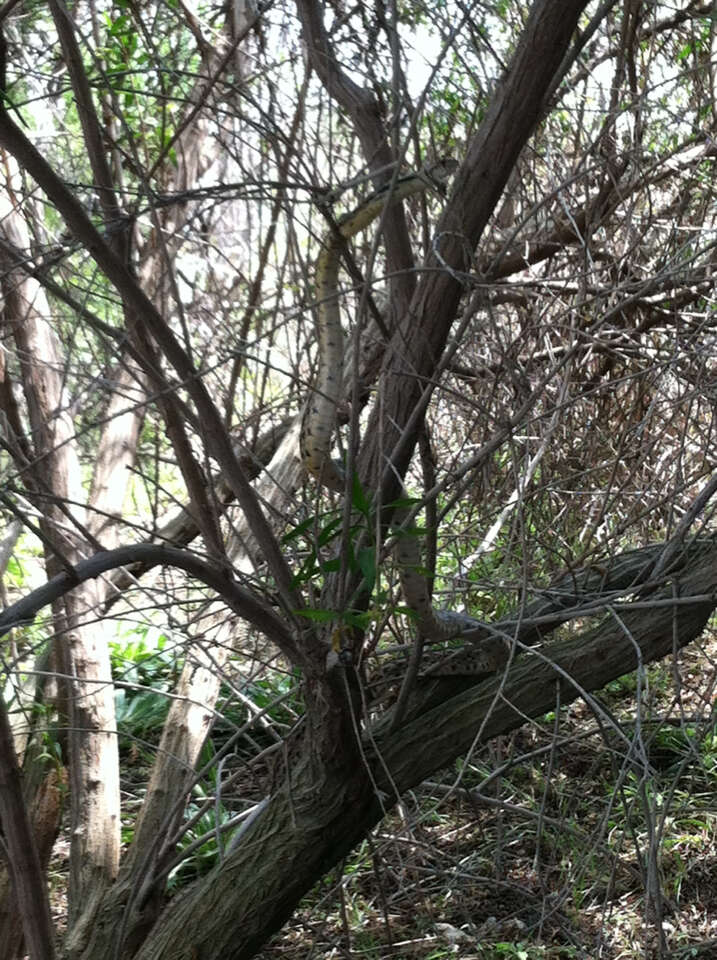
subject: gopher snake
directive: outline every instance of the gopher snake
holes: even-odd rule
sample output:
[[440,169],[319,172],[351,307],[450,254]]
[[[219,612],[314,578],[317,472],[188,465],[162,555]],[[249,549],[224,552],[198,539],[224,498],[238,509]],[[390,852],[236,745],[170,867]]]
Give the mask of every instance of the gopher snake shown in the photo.
[[[389,204],[430,189],[443,192],[443,185],[455,168],[455,161],[447,160],[398,180],[390,191],[385,189],[373,195],[354,211],[344,216],[324,237],[315,268],[319,353],[317,379],[303,418],[300,441],[301,458],[306,469],[326,487],[339,492],[345,490],[345,475],[342,465],[330,457],[337,408],[342,390],[344,358],[344,340],[338,302],[338,275],[343,244],[371,224]],[[395,553],[404,600],[414,615],[418,628],[426,639],[435,640],[458,636],[465,630],[478,626],[479,622],[463,614],[447,611],[435,611],[432,605],[426,579],[421,572],[421,546],[418,537],[399,534]],[[474,648],[470,653],[470,673],[496,669],[495,656]],[[408,517],[406,509],[396,508],[393,517],[394,528],[400,527]],[[457,672],[454,655],[451,659],[451,673]],[[408,496],[403,490],[401,498]]]

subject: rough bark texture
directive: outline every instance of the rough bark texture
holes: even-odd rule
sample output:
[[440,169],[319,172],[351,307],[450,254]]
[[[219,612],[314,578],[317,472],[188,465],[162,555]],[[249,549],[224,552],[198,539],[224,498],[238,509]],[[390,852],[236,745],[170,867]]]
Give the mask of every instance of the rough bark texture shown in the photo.
[[[348,758],[317,775],[306,756],[300,756],[291,769],[291,787],[284,786],[273,794],[264,812],[222,864],[178,902],[171,904],[138,953],[138,960],[194,960],[200,947],[202,960],[247,960],[286,919],[300,898],[329,867],[341,860],[402,794],[470,749],[523,724],[528,717],[540,716],[556,704],[556,683],[560,683],[563,705],[623,674],[681,648],[699,636],[714,609],[717,586],[717,549],[713,545],[681,579],[670,583],[638,609],[623,608],[593,628],[520,657],[504,676],[496,676],[474,685],[386,736],[379,729],[362,744],[372,775],[362,762],[351,767]],[[203,918],[199,940],[186,936],[197,916]],[[350,744],[336,744],[335,757],[352,753]],[[378,786],[379,794],[372,791],[371,780]]]
[[[74,867],[69,900],[73,918],[114,879],[119,863],[119,770],[114,718],[114,699],[108,650],[100,629],[81,625],[96,605],[95,585],[88,583],[83,591],[64,598],[55,605],[55,658],[65,676],[61,698],[66,718],[66,740],[72,772],[71,843]],[[32,431],[33,461],[29,466],[33,491],[45,538],[46,566],[50,575],[81,558],[85,513],[79,506],[70,506],[64,514],[56,504],[78,505],[84,500],[81,470],[64,388],[62,348],[49,320],[50,310],[43,290],[36,281],[23,276],[3,257],[4,325],[12,333],[22,364],[22,378]],[[13,181],[8,180],[3,198],[2,234],[15,249],[29,250],[29,236],[17,203],[12,204]]]
[[[714,545],[682,575],[635,607],[621,604],[598,625],[573,637],[563,639],[522,655],[509,672],[505,686],[500,676],[460,693],[384,739],[377,730],[377,743],[399,792],[409,789],[445,764],[447,758],[462,755],[473,743],[480,744],[523,723],[526,717],[538,716],[555,706],[555,682],[561,685],[560,703],[566,704],[587,692],[600,689],[611,680],[677,650],[699,637],[714,609],[717,584],[717,549]],[[378,783],[387,790],[386,778],[377,771]],[[688,597],[697,597],[696,601],[684,602]]]
[[[54,940],[47,893],[40,859],[33,835],[31,819],[22,788],[21,772],[16,758],[11,729],[4,703],[0,700],[0,821],[3,825],[4,837],[3,846],[7,853],[6,867],[9,871],[13,889],[7,891],[2,911],[7,911],[13,904],[17,905],[26,943],[33,960],[54,960]],[[11,948],[17,949],[21,940],[14,924],[10,922],[1,935]]]
[[[46,871],[57,835],[58,827],[65,804],[67,777],[65,771],[48,760],[47,756],[37,757],[41,750],[33,745],[34,761],[30,765],[26,759],[23,772],[23,801],[29,813],[30,827],[43,876]],[[11,958],[21,954],[23,946],[22,915],[12,888],[10,875],[4,871],[0,877],[0,957]],[[41,899],[33,901],[33,910],[45,909]]]

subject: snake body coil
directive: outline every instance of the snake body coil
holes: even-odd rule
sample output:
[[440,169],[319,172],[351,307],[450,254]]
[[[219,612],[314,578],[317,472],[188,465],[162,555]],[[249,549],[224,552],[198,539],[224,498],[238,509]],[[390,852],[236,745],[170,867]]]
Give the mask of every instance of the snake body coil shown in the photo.
[[[336,230],[332,230],[324,237],[315,270],[317,301],[319,354],[317,379],[303,418],[300,442],[301,457],[305,468],[326,487],[341,492],[345,489],[345,475],[342,465],[331,458],[330,454],[338,404],[342,390],[344,357],[344,340],[338,302],[338,277],[343,241],[353,237],[375,220],[388,203],[393,203],[429,189],[438,190],[456,166],[454,161],[445,161],[414,175],[400,179],[390,192],[384,190],[373,196],[353,212],[339,219]],[[464,630],[477,626],[478,622],[463,614],[433,609],[426,580],[421,571],[421,549],[419,539],[409,534],[397,538],[396,556],[404,600],[415,616],[418,628],[427,639],[443,639],[458,635]],[[406,520],[406,510],[396,509],[394,513],[394,526],[398,527]]]

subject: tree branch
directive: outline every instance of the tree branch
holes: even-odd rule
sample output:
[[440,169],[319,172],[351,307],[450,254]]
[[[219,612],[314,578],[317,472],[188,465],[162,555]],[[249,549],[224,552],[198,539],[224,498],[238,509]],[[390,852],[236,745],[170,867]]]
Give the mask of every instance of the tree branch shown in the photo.
[[629,604],[620,609],[619,616],[608,607],[608,616],[597,626],[520,657],[505,676],[500,675],[463,691],[384,738],[378,729],[374,735],[384,763],[376,775],[383,790],[392,790],[383,771],[390,770],[392,781],[400,793],[410,789],[466,751],[521,725],[529,718],[541,715],[554,706],[556,680],[561,686],[561,701],[564,705],[630,671],[684,647],[701,634],[717,604],[717,548],[713,545],[704,558],[654,596],[655,608],[647,611],[641,602],[632,611]]
[[[363,743],[370,768],[372,791],[344,776],[337,782],[330,769],[317,792],[307,764],[294,764],[290,784],[279,786],[252,825],[251,830],[209,876],[171,904],[139,950],[136,960],[190,960],[200,945],[185,936],[197,916],[203,917],[202,938],[213,945],[211,956],[229,960],[249,960],[292,911],[317,878],[348,854],[404,793],[464,753],[554,707],[556,681],[560,684],[563,705],[640,665],[662,657],[699,637],[717,601],[703,599],[717,590],[717,549],[713,547],[699,566],[689,571],[680,583],[675,581],[661,594],[667,601],[678,595],[682,601],[671,610],[660,607],[648,614],[642,609],[607,618],[603,624],[513,664],[506,676],[495,676],[450,699],[398,731],[388,733],[389,714]],[[252,893],[238,889],[237,876],[253,877]],[[690,595],[703,598],[690,604]],[[241,909],[241,923],[237,923],[237,910]]]
[[[84,246],[127,304],[136,311],[183,382],[194,402],[203,424],[209,449],[223,470],[226,478],[247,518],[252,532],[260,544],[288,612],[301,607],[302,603],[294,588],[290,572],[275,536],[239,463],[221,417],[196,369],[160,313],[138,284],[130,271],[114,253],[96,229],[79,203],[48,163],[12,120],[5,109],[0,107],[0,143],[36,181],[50,198],[76,238]],[[149,374],[155,374],[150,364]],[[315,650],[318,658],[322,651]]]
[[[431,380],[442,355],[463,292],[462,273],[471,267],[471,258],[520,153],[541,116],[544,96],[559,67],[587,0],[571,0],[558,4],[542,0],[535,0],[512,62],[492,101],[485,118],[468,149],[468,153],[455,178],[451,195],[436,230],[435,251],[420,281],[402,329],[398,331],[391,342],[384,367],[387,387],[384,403],[375,405],[366,435],[369,439],[362,457],[360,475],[371,488],[373,477],[383,476],[381,502],[391,502],[398,494],[399,478],[404,477],[420,428],[421,414],[431,394],[423,389]],[[411,419],[414,427],[401,437],[405,424]],[[387,452],[391,463],[384,470]]]
[[[316,0],[297,0],[297,10],[301,23],[307,51],[312,65],[328,93],[349,115],[360,140],[364,156],[370,170],[393,169],[396,160],[387,141],[381,108],[372,94],[354,82],[340,67],[325,30],[321,9]],[[414,261],[403,205],[396,204],[386,211],[383,226],[389,274],[393,291],[399,295],[399,303],[393,306],[407,305],[415,286]],[[384,177],[376,182],[377,188],[385,182]]]
[[229,578],[226,568],[203,560],[187,552],[156,544],[137,544],[99,553],[75,565],[73,569],[74,577],[67,572],[61,573],[0,613],[0,637],[19,624],[31,622],[40,609],[58,599],[83,582],[115,568],[130,564],[142,564],[145,569],[151,566],[166,565],[181,569],[217,592],[234,612],[266,634],[293,663],[301,663],[303,658],[291,633],[282,619],[270,608],[250,592]]

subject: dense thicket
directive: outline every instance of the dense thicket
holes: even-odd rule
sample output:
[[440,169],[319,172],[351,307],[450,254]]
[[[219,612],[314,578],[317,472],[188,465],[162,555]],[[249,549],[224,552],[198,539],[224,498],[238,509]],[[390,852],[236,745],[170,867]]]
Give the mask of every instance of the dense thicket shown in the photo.
[[[0,117],[0,477],[3,697],[0,701],[0,818],[5,869],[0,879],[0,956],[83,960],[238,960],[256,955],[327,872],[339,867],[406,794],[449,768],[449,797],[466,788],[474,803],[488,803],[496,737],[526,728],[564,746],[558,728],[574,700],[587,705],[583,738],[616,759],[612,792],[580,857],[605,840],[631,775],[647,833],[634,841],[645,908],[642,948],[666,957],[671,935],[662,863],[668,807],[652,795],[650,738],[667,724],[694,746],[709,727],[711,681],[685,688],[679,652],[705,633],[717,597],[717,546],[712,539],[714,369],[714,13],[712,3],[587,2],[323,4],[316,0],[186,7],[182,2],[20,3],[0,10],[4,49]],[[346,490],[327,490],[303,468],[298,434],[315,382],[327,301],[339,303],[346,339],[334,453],[345,464]],[[342,219],[383,188],[387,201],[371,226],[341,244],[340,291],[321,266]],[[436,608],[457,615],[440,639],[422,635],[410,584],[425,579]],[[444,157],[456,161],[448,191],[431,188],[391,203],[400,183]],[[61,908],[48,902],[47,865],[60,832],[70,837]],[[671,656],[671,703],[654,707],[646,665]],[[594,692],[636,670],[620,717]],[[574,948],[592,957],[611,941],[604,924]],[[547,799],[537,815],[540,829],[550,821]]]

